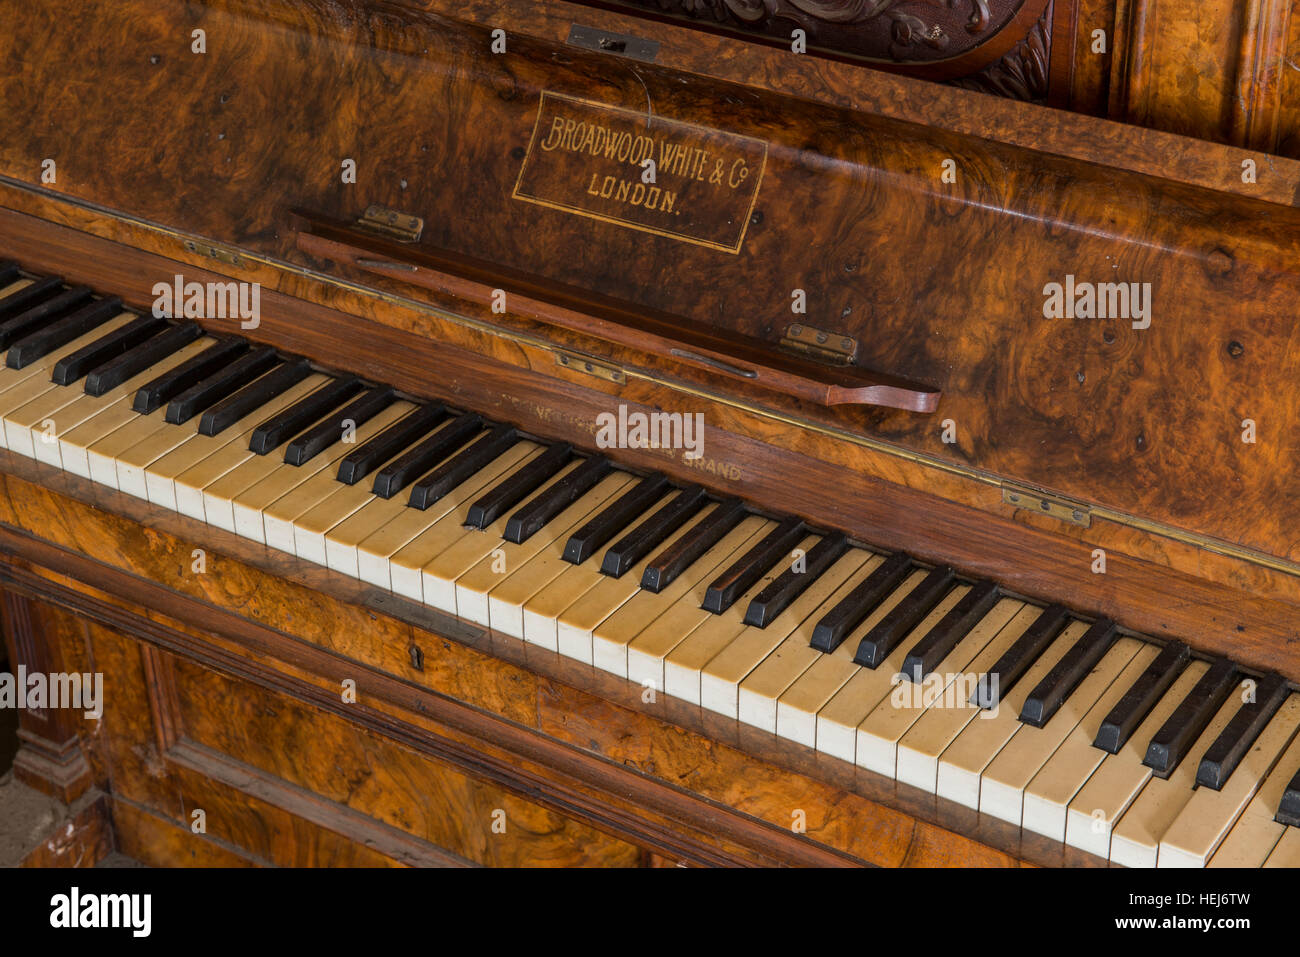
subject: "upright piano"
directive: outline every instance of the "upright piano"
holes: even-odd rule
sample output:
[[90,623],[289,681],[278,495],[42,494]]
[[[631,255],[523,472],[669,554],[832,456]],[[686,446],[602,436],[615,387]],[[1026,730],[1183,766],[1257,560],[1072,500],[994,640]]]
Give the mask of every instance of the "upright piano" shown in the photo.
[[158,865],[810,865],[1287,866],[1300,864],[1300,529],[1297,525],[1300,352],[1300,110],[1290,5],[1171,0],[637,0],[584,3],[499,0],[45,0],[7,18],[0,34],[0,586],[11,669],[25,677],[13,783],[58,799],[67,821],[27,853],[26,863],[93,863],[112,851]]

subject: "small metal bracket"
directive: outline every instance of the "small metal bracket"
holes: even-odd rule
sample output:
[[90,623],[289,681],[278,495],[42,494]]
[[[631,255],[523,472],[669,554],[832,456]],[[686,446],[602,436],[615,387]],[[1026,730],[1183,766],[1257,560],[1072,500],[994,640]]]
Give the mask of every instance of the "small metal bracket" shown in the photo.
[[788,350],[802,353],[825,363],[839,365],[847,365],[852,363],[856,355],[858,345],[855,339],[847,335],[822,330],[800,323],[788,325],[779,345]]
[[1054,499],[1022,487],[1004,483],[1002,487],[1002,499],[1004,503],[1050,516],[1062,521],[1085,528],[1090,526],[1091,517],[1089,509],[1081,504],[1063,499]]
[[622,384],[626,382],[626,375],[622,370],[614,366],[606,364],[575,354],[556,351],[556,363],[563,367],[615,383]]
[[660,45],[657,41],[653,41],[629,35],[623,35],[576,24],[572,24],[567,42],[572,45],[599,52],[609,53],[651,63],[656,59]]
[[423,219],[408,213],[377,205],[370,205],[358,222],[359,226],[401,242],[411,243],[419,241],[424,225]]
[[241,256],[235,251],[203,243],[193,240],[185,240],[182,245],[188,252],[204,256],[232,266],[239,267],[243,265]]

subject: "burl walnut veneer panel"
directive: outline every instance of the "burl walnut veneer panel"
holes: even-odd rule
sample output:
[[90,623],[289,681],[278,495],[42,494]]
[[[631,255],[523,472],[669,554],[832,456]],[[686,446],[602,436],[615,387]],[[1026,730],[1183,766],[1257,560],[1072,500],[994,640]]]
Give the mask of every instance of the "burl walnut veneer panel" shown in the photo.
[[[1297,410],[1283,399],[1300,363],[1291,341],[1300,212],[1248,196],[1131,173],[1120,177],[1095,162],[1044,153],[730,82],[699,83],[657,64],[635,64],[519,33],[506,54],[492,54],[489,27],[411,8],[347,4],[250,7],[227,0],[199,6],[105,4],[80,14],[104,41],[85,51],[65,31],[38,45],[60,13],[52,3],[17,25],[0,56],[22,58],[36,96],[10,98],[0,172],[35,183],[43,157],[58,158],[56,191],[267,255],[301,260],[286,210],[295,205],[347,220],[373,201],[416,212],[427,220],[423,242],[704,324],[774,343],[793,319],[857,337],[859,365],[942,387],[944,397],[935,416],[884,410],[832,411],[735,392],[953,466],[991,473],[1293,561],[1300,544],[1278,503],[1294,496]],[[737,253],[523,200],[513,195],[533,138],[543,91],[595,102],[596,115],[644,111],[717,134],[722,142],[763,144],[762,179],[751,209],[724,197],[719,215],[748,217]],[[1044,319],[1044,287],[1069,276],[1091,283],[1150,283],[1150,327],[1136,330],[1129,319]],[[1077,129],[1119,154],[1148,133],[1090,119]],[[208,53],[195,56],[183,42],[193,25],[208,30]],[[358,183],[341,182],[341,159],[356,159]],[[807,293],[808,314],[791,316],[794,289]],[[1258,423],[1256,444],[1240,439],[1246,418]],[[1231,153],[1210,151],[1204,162],[1234,164]],[[955,160],[956,183],[940,179],[947,159]],[[956,442],[943,442],[943,420],[956,424]],[[869,91],[877,75],[863,70],[856,81]]]

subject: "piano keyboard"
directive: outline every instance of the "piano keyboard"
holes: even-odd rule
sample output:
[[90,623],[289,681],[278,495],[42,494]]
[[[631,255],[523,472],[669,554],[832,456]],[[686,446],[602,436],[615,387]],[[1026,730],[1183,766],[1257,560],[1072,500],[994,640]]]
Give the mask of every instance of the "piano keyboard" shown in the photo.
[[82,287],[23,276],[12,263],[0,263],[0,445],[15,452],[663,692],[1121,864],[1133,866],[1298,866],[1300,856],[1300,696],[1275,674],[1248,677],[1227,660],[1199,661],[1181,643],[1161,644],[1006,594],[993,582],[964,580],[947,567],[926,567],[901,554],[885,554],[791,518],[770,518],[658,475],[640,476],[471,414],[409,400],[387,387],[317,371],[308,362],[237,338],[215,339],[196,325],[140,316]]

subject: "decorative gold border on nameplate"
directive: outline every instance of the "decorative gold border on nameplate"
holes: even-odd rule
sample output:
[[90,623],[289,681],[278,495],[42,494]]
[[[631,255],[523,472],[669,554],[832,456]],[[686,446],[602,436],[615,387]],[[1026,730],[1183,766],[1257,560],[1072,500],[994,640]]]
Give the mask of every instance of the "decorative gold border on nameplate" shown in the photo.
[[[512,191],[512,198],[607,223],[737,255],[742,248],[763,183],[768,157],[768,142],[759,139],[686,122],[662,115],[642,112],[569,95],[543,90],[540,94],[536,116],[527,151]],[[623,114],[643,120],[653,119],[692,131],[701,131],[707,134],[721,134],[734,141],[743,141],[762,151],[762,156],[750,203],[741,222],[740,233],[734,246],[702,239],[685,234],[638,223],[598,213],[579,207],[522,193],[520,189],[537,143],[545,105],[548,97],[614,113]]]

